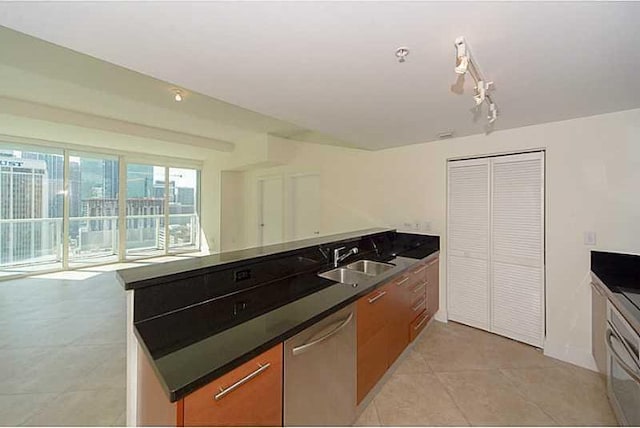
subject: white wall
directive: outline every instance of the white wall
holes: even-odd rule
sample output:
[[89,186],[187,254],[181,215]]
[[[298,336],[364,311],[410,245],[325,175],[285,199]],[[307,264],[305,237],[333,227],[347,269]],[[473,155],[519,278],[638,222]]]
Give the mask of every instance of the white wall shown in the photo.
[[[451,158],[519,151],[542,148],[546,150],[546,258],[547,337],[545,347],[546,354],[590,368],[594,367],[590,347],[591,315],[589,281],[589,247],[583,244],[584,231],[596,231],[598,249],[640,253],[640,200],[637,189],[640,184],[640,109],[622,112],[527,127],[374,152],[368,152],[300,143],[295,157],[285,166],[246,173],[246,209],[247,247],[256,243],[249,238],[255,235],[255,179],[262,175],[304,172],[320,172],[322,182],[322,234],[379,225],[395,226],[406,221],[430,221],[432,233],[442,236],[441,283],[444,288],[446,274],[446,161]],[[446,292],[441,289],[441,308],[446,308]]]

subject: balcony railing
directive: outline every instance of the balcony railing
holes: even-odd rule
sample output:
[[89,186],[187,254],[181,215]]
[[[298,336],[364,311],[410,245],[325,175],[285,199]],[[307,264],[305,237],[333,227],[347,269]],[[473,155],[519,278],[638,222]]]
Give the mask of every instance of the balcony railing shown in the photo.
[[[63,259],[63,218],[44,218],[42,219],[8,219],[0,220],[0,268],[23,265],[61,263]],[[168,241],[165,237],[165,215],[144,215],[126,216],[126,254],[138,256],[163,252],[168,244],[168,253],[198,248],[199,223],[198,214],[169,214]],[[113,256],[117,258],[119,251],[119,225],[117,216],[96,216],[92,217],[69,217],[68,250],[69,262],[86,262],[95,259]]]

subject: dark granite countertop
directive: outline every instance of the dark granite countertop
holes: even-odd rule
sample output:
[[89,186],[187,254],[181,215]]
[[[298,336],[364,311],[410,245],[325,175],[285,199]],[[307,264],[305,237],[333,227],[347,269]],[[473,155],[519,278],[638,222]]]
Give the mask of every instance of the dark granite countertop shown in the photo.
[[226,267],[234,263],[279,254],[285,254],[290,251],[341,241],[369,236],[394,230],[387,228],[374,228],[344,233],[271,245],[190,258],[183,260],[125,269],[117,271],[117,277],[126,289],[133,289],[151,286],[166,281],[167,276],[176,279],[181,274],[193,275],[203,271],[211,271],[218,267]]
[[[396,257],[390,260],[396,267],[367,281],[354,286],[336,283],[317,277],[315,272],[289,279],[286,285],[295,287],[303,282],[319,289],[310,294],[258,316],[221,331],[212,332],[206,316],[210,309],[199,312],[198,307],[157,318],[152,318],[136,324],[136,334],[170,400],[174,402],[275,345],[289,338],[330,314],[354,302],[361,297],[422,260],[434,258],[440,253],[437,249],[426,249],[421,253],[411,254],[417,258],[405,257]],[[356,237],[385,231],[387,229],[374,229],[370,231],[326,237],[325,242],[348,239],[348,235]],[[308,240],[303,246],[299,240],[292,248],[300,248],[319,244],[318,240]],[[146,277],[139,272],[127,278],[141,281]],[[175,335],[186,334],[185,343],[181,344]],[[200,335],[194,343],[192,334]]]
[[591,251],[591,271],[592,281],[607,297],[639,335],[640,333],[640,256],[635,255],[598,251]]

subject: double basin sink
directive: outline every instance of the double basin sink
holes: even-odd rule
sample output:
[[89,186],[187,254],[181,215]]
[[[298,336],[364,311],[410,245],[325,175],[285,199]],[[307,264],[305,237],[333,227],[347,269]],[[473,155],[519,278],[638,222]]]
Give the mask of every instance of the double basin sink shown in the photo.
[[329,271],[318,274],[318,276],[340,283],[356,286],[361,282],[366,281],[389,270],[394,268],[395,266],[391,264],[378,262],[369,260],[360,260],[347,265],[344,267],[336,268]]

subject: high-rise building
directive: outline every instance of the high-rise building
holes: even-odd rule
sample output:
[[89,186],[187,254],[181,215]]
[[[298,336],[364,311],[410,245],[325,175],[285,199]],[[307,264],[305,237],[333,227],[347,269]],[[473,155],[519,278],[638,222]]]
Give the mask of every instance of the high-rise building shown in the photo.
[[63,218],[63,201],[64,197],[63,193],[64,179],[64,157],[60,154],[32,152],[21,152],[20,158],[24,159],[45,161],[47,176],[47,182],[46,182],[48,197],[48,214],[44,217],[57,218]]
[[104,160],[104,178],[103,193],[105,198],[117,199],[119,196],[119,164],[118,160]]
[[[0,264],[14,264],[22,262],[29,262],[47,255],[50,251],[55,241],[55,231],[56,225],[46,220],[49,207],[47,165],[44,160],[2,156],[0,160],[0,217],[4,220],[23,220],[3,222],[0,228]],[[34,221],[24,221],[32,218]]]
[[153,196],[154,179],[153,170],[153,166],[140,164],[129,164],[127,167],[127,198],[145,198]]

